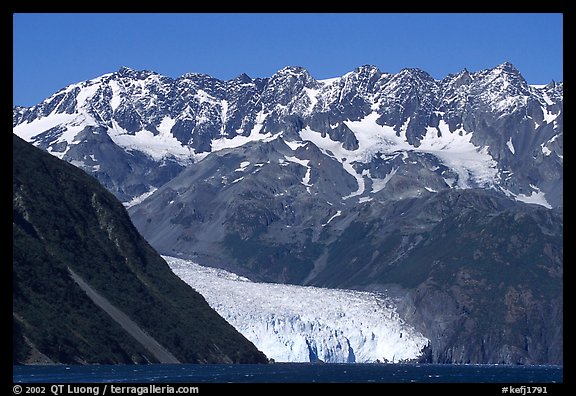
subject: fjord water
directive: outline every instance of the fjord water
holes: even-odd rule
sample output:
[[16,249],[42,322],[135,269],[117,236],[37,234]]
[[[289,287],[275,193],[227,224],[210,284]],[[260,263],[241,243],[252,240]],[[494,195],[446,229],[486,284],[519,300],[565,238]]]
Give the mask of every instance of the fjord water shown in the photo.
[[78,365],[24,366],[14,366],[13,379],[14,383],[105,383],[109,382],[126,383],[308,383],[503,383],[542,384],[563,382],[563,366],[477,365],[428,364],[322,364],[300,363],[277,363],[265,365],[240,364],[234,365],[215,364],[211,365],[188,364],[180,365],[100,365],[82,366]]

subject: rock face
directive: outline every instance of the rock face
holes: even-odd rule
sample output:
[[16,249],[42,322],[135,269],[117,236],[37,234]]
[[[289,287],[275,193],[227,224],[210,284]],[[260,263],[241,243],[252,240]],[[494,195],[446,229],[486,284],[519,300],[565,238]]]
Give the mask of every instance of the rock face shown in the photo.
[[433,361],[464,363],[482,362],[534,364],[551,363],[559,364],[563,362],[562,231],[554,228],[562,222],[560,214],[541,208],[524,208],[513,207],[489,214],[475,209],[449,217],[436,226],[427,240],[414,250],[403,264],[409,267],[413,265],[428,266],[425,279],[410,290],[399,312],[422,333],[434,340]]
[[214,311],[209,307],[204,298],[173,274],[166,263],[142,238],[132,224],[125,210],[115,197],[82,171],[41,151],[13,136],[13,285],[14,363],[28,363],[41,356],[43,362],[87,364],[178,362],[203,363],[265,363],[267,358]]
[[65,88],[35,107],[14,109],[14,133],[89,172],[125,203],[136,227],[158,252],[230,270],[253,280],[366,290],[395,289],[403,299],[403,314],[429,341],[433,362],[508,363],[557,363],[562,361],[563,171],[563,84],[554,82],[542,87],[529,86],[515,66],[505,63],[491,69],[474,72],[464,70],[437,81],[420,69],[405,69],[393,75],[372,66],[362,66],[338,78],[317,81],[302,67],[286,67],[267,79],[252,79],[244,74],[228,82],[193,73],[172,80],[152,72],[125,69]]

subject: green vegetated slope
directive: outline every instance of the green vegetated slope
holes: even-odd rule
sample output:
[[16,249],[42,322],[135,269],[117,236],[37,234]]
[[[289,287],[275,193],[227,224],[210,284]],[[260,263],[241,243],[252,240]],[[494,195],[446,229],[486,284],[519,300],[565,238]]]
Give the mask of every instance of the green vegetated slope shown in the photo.
[[173,274],[166,263],[137,232],[123,206],[91,176],[13,136],[13,358],[15,363],[29,363],[35,361],[66,363],[138,363],[157,362],[156,358],[92,301],[71,277],[71,270],[132,320],[181,362],[192,363],[264,363],[267,358],[213,310],[209,307],[204,298]]

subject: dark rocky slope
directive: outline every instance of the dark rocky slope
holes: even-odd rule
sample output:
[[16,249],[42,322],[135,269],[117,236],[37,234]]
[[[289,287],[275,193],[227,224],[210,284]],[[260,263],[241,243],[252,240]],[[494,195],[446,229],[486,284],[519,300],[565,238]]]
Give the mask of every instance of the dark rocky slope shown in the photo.
[[175,276],[164,261],[137,232],[120,202],[92,178],[73,166],[57,159],[14,136],[13,141],[13,293],[14,363],[28,363],[39,357],[45,362],[64,363],[151,363],[159,361],[145,347],[123,330],[121,326],[95,304],[71,277],[71,270],[126,315],[181,362],[192,363],[263,363],[267,361],[265,356],[208,306],[204,298]]

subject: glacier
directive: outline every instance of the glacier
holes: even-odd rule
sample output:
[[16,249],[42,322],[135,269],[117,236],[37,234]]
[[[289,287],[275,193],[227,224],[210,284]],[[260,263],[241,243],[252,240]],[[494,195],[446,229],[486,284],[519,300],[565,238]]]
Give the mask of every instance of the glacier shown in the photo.
[[430,341],[402,319],[396,310],[396,304],[394,299],[382,293],[281,284],[255,282],[225,270],[202,266],[191,261],[167,256],[163,256],[174,273],[189,285],[204,296],[210,306],[271,359],[277,362],[309,362],[320,361],[332,363],[406,362],[420,359]]

